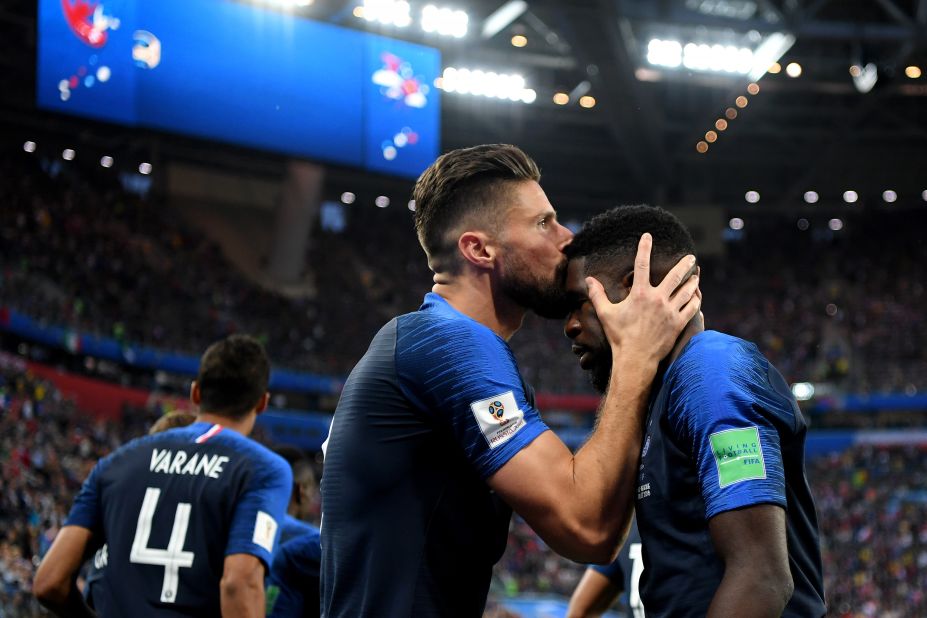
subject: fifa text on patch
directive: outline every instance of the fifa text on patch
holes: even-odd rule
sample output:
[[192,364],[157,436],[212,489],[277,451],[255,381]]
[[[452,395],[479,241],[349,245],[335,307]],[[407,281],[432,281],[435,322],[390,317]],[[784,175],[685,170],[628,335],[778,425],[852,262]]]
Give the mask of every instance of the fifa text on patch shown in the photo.
[[712,452],[718,470],[719,480],[719,486],[722,488],[742,481],[766,478],[766,469],[759,434],[756,426],[730,429],[714,433],[709,436]]

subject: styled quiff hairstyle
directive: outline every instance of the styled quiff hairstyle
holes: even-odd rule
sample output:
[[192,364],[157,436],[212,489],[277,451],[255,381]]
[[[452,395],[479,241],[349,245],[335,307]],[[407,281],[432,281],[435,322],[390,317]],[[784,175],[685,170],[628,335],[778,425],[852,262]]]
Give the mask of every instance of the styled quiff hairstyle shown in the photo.
[[516,146],[505,144],[489,144],[454,150],[439,157],[418,179],[413,191],[415,206],[414,220],[418,239],[428,258],[428,265],[432,271],[457,273],[461,264],[456,243],[466,226],[477,225],[494,229],[499,227],[512,183],[541,180],[539,168],[529,156]]
[[695,244],[687,228],[675,215],[660,207],[644,205],[630,205],[615,207],[594,217],[586,223],[564,250],[569,259],[586,257],[585,272],[591,274],[608,272],[615,276],[623,275],[620,270],[632,268],[641,236],[645,233],[651,233],[653,240],[651,259],[651,284],[657,285],[671,268],[685,255],[695,255]]
[[270,372],[270,364],[263,345],[253,337],[245,335],[232,335],[209,346],[201,359],[199,370],[196,380],[200,390],[200,407],[202,411],[219,414],[234,419],[242,418],[256,406],[267,391]]

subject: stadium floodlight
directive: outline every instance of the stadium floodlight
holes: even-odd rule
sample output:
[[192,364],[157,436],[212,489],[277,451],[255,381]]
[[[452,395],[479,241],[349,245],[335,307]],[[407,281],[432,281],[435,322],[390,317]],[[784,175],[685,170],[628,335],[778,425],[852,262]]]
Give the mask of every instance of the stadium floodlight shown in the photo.
[[809,190],[804,193],[804,201],[809,204],[813,204],[818,202],[819,196],[816,191]]
[[851,204],[857,202],[858,198],[858,193],[853,190],[848,190],[843,193],[843,199],[846,203]]
[[670,68],[677,68],[681,66],[694,71],[728,73],[745,75],[750,71],[754,63],[754,53],[750,48],[716,44],[712,45],[689,42],[684,45],[680,41],[671,40],[653,39],[648,42],[647,61],[652,65]]
[[28,140],[30,141],[26,141],[23,145],[23,150],[28,153],[32,153],[35,152],[36,148],[36,144],[34,141]]
[[343,192],[340,197],[342,203],[348,205],[354,203],[356,197],[354,193],[350,192]]
[[108,155],[104,155],[100,160],[100,165],[105,168],[111,168],[114,163],[113,157]]
[[845,226],[842,220],[838,218],[834,218],[829,220],[828,225],[829,229],[833,231],[840,231]]
[[375,205],[380,208],[387,208],[390,204],[390,199],[386,196],[380,195],[375,198]]
[[523,0],[511,0],[503,5],[487,17],[483,23],[481,35],[484,39],[489,39],[493,37],[504,29],[526,12],[528,8],[527,2]]
[[462,39],[467,33],[469,20],[467,13],[461,10],[455,10],[448,8],[439,8],[434,5],[428,4],[422,10],[420,23],[423,31]]
[[924,190],[922,193],[922,197],[923,201],[927,202],[927,190]]
[[151,164],[147,162],[143,162],[139,164],[138,171],[143,175],[147,175],[151,174],[153,168]]
[[807,401],[813,398],[815,393],[814,385],[808,382],[800,382],[792,384],[791,389],[793,394],[798,401]]
[[647,61],[651,64],[657,66],[662,66],[670,68],[678,68],[682,63],[682,45],[679,41],[671,40],[651,39],[648,44]]
[[873,63],[869,63],[862,67],[856,65],[853,66],[858,70],[851,72],[852,81],[857,91],[863,94],[870,92],[876,84],[878,80],[878,67]]
[[751,81],[756,82],[775,65],[777,73],[781,69],[778,64],[778,60],[793,46],[796,40],[794,35],[779,32],[775,32],[768,35],[753,52],[753,64],[747,75]]
[[74,159],[76,155],[75,150],[67,148],[62,151],[62,159],[69,161]]
[[736,231],[738,230],[742,230],[744,226],[744,220],[738,217],[735,217],[729,220],[729,228]]
[[758,203],[760,200],[760,195],[756,190],[751,190],[746,192],[745,197],[745,201],[752,204]]
[[416,203],[414,199],[413,200],[409,200],[407,206],[408,210],[412,212],[415,212],[416,208]]
[[537,94],[534,90],[525,87],[525,81],[522,75],[498,73],[490,71],[474,70],[463,68],[447,67],[444,71],[441,78],[441,88],[447,92],[472,95],[528,103],[533,103],[536,99]]
[[398,27],[406,27],[412,22],[409,3],[404,0],[364,0],[362,15],[363,19],[369,22],[377,22],[386,25],[390,25]]
[[882,194],[883,200],[887,203],[892,203],[896,202],[897,198],[897,194],[894,190],[888,189],[890,190],[884,190]]

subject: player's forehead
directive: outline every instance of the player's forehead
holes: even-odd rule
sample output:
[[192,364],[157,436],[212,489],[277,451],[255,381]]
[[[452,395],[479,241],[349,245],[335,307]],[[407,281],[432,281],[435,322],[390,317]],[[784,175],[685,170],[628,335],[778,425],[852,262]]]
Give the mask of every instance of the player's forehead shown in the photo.
[[507,192],[508,214],[509,219],[529,219],[547,215],[556,216],[556,213],[546,194],[538,183],[532,180],[511,182]]
[[585,257],[576,257],[569,260],[567,267],[565,284],[567,293],[571,295],[576,295],[585,297],[587,293],[587,286],[585,282],[585,264],[586,260]]

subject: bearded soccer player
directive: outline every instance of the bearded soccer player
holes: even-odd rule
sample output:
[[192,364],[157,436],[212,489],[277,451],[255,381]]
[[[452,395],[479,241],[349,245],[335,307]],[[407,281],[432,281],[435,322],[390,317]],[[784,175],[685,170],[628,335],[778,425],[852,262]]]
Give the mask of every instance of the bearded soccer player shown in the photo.
[[346,382],[329,434],[322,484],[322,615],[329,617],[392,616],[480,616],[485,606],[492,566],[503,554],[513,508],[558,552],[579,561],[610,562],[628,526],[640,444],[640,421],[659,360],[668,352],[684,324],[698,312],[697,280],[688,274],[695,258],[684,258],[659,287],[649,285],[649,236],[641,239],[639,255],[641,278],[629,303],[603,303],[604,318],[622,335],[611,342],[617,358],[594,434],[575,456],[542,422],[507,341],[519,328],[526,311],[562,316],[564,254],[572,234],[560,224],[540,184],[537,166],[522,150],[510,145],[487,145],[447,152],[425,171],[414,187],[416,229],[434,275],[434,285],[418,311],[395,318],[380,330]]
[[[641,537],[644,569],[639,587],[647,617],[818,617],[826,614],[816,511],[805,473],[804,448],[807,425],[785,380],[752,343],[704,328],[701,313],[692,319],[668,355],[664,355],[648,407],[636,491],[636,518]],[[590,370],[595,387],[606,391],[612,366],[621,357],[610,352],[608,341],[617,336],[614,323],[602,321],[597,298],[590,299],[585,278],[593,276],[603,284],[610,300],[621,301],[639,285],[633,262],[636,239],[645,232],[653,236],[652,276],[659,277],[681,256],[695,252],[690,234],[675,216],[657,207],[632,206],[613,209],[590,220],[570,244],[567,289],[572,308],[564,328],[584,369]]]
[[190,399],[201,408],[195,423],[133,440],[99,462],[84,484],[65,523],[36,573],[33,589],[40,602],[61,616],[93,615],[76,588],[75,579],[84,557],[105,542],[108,560],[101,582],[106,616],[263,616],[265,610],[264,581],[292,489],[292,475],[286,461],[247,437],[268,401],[269,362],[262,346],[254,338],[236,335],[211,345],[203,356]]

